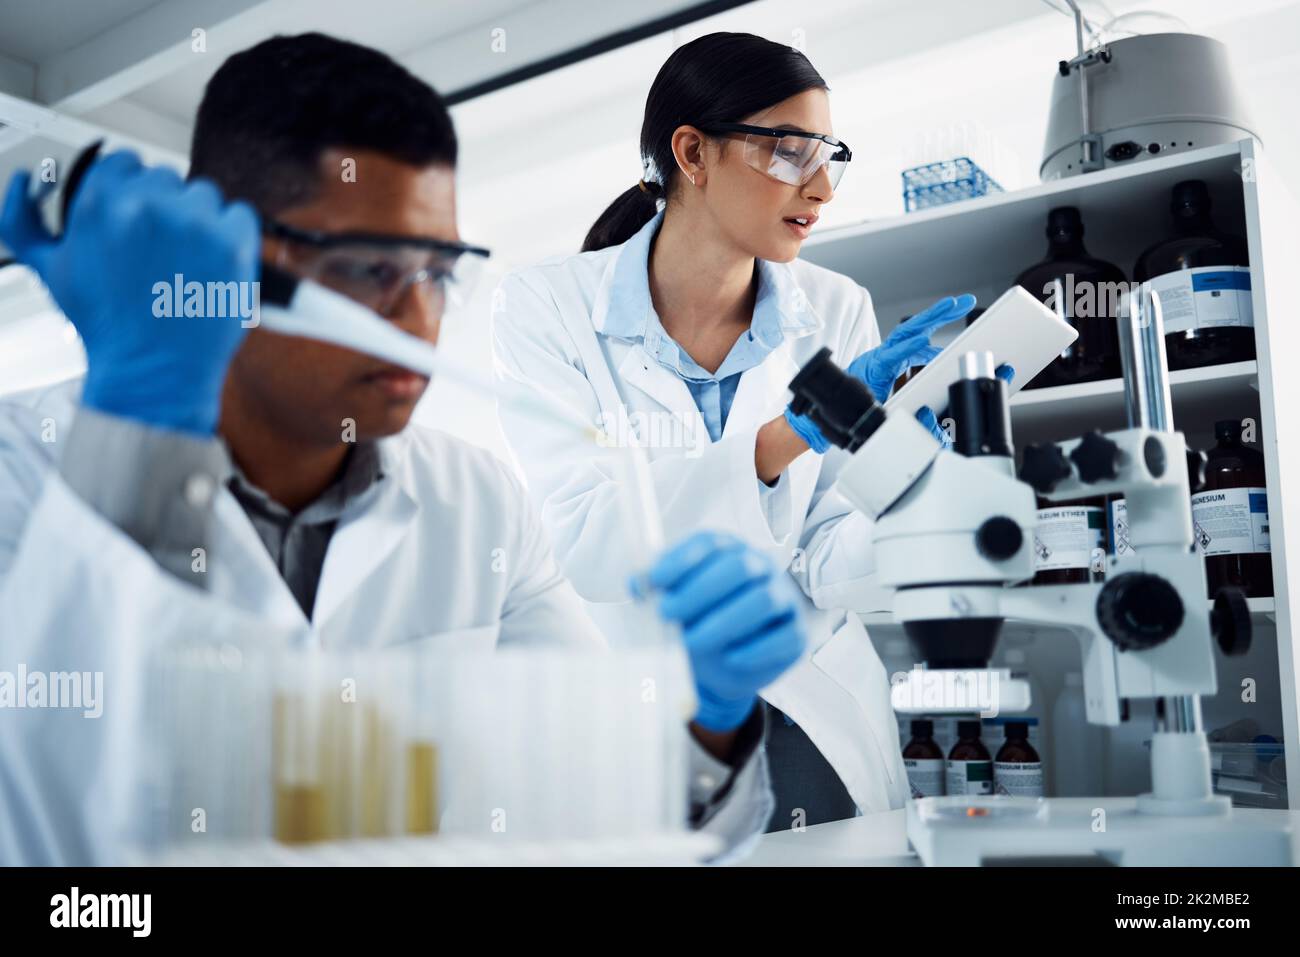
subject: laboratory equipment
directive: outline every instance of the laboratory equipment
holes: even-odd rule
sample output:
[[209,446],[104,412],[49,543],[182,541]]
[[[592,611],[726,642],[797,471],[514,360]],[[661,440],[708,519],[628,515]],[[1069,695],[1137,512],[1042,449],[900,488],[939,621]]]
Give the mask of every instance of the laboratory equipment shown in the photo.
[[1216,40],[1192,33],[1170,32],[1126,37],[1090,45],[1086,43],[1083,17],[1075,0],[1065,0],[1074,12],[1077,55],[1059,62],[1054,79],[1040,177],[1044,182],[1182,151],[1258,137],[1235,79],[1226,45]]
[[[907,829],[911,843],[926,864],[981,864],[1001,858],[1087,860],[1136,865],[1287,864],[1292,858],[1288,820],[1238,809],[1212,791],[1210,755],[1201,721],[1200,697],[1217,692],[1214,643],[1226,654],[1244,653],[1252,627],[1244,595],[1237,589],[1222,588],[1207,609],[1204,564],[1193,548],[1188,461],[1203,461],[1172,428],[1160,313],[1156,301],[1142,293],[1124,303],[1121,344],[1130,428],[1028,447],[1018,474],[1012,450],[1006,387],[994,375],[989,353],[964,353],[948,394],[957,425],[955,447],[946,451],[911,415],[891,415],[821,351],[791,381],[795,411],[809,415],[855,454],[841,472],[836,488],[873,519],[879,584],[893,590],[892,615],[904,628],[922,662],[890,691],[896,711],[1027,711],[1026,685],[1007,670],[988,668],[1004,620],[1052,624],[1079,641],[1088,721],[1109,727],[1120,723],[1122,701],[1156,699],[1158,720],[1151,747],[1152,791],[1133,798],[1042,799],[951,795],[909,802]],[[1135,552],[1108,558],[1106,581],[1027,588],[1008,587],[1033,575],[1032,535],[1036,493],[1054,501],[1123,492]]]
[[1202,180],[1187,180],[1173,186],[1170,208],[1174,226],[1173,235],[1143,251],[1134,268],[1134,281],[1146,282],[1161,301],[1169,369],[1174,370],[1256,359],[1250,267],[1246,243],[1242,238],[1219,231],[1211,218],[1211,200],[1207,185]]
[[[139,785],[143,818],[136,840],[143,861],[183,862],[281,858],[303,862],[471,862],[491,855],[489,844],[519,847],[523,862],[572,859],[581,850],[594,862],[636,850],[642,861],[679,860],[687,842],[687,722],[695,707],[690,675],[680,643],[592,653],[545,649],[457,650],[454,642],[358,650],[264,647],[253,641],[172,645],[157,652],[150,665],[145,707],[151,740]],[[702,857],[717,849],[708,838],[690,845]]]
[[1071,384],[1119,377],[1121,372],[1115,312],[1127,279],[1118,266],[1090,255],[1083,244],[1084,226],[1078,208],[1067,206],[1052,209],[1047,217],[1046,235],[1049,245],[1045,259],[1021,272],[1015,282],[1056,312],[1059,317],[1078,331],[1079,336],[1025,387],[1030,388]]
[[903,193],[905,211],[910,212],[995,193],[1003,193],[1003,188],[969,157],[962,156],[906,169],[902,171]]

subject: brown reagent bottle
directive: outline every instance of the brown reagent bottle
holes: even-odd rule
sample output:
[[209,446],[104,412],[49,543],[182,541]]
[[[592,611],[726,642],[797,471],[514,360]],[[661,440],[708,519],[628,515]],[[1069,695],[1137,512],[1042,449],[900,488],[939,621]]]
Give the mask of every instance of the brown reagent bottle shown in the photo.
[[1028,722],[1011,721],[1006,724],[1006,739],[997,754],[994,763],[995,793],[1001,795],[1031,797],[1042,797],[1044,793],[1044,778],[1041,758],[1028,740]]
[[943,751],[933,739],[933,721],[924,719],[916,719],[911,722],[911,739],[901,752],[907,774],[912,798],[917,798],[943,795],[946,769]]
[[1223,420],[1215,423],[1216,445],[1208,451],[1205,489],[1191,496],[1194,538],[1201,553],[1205,557],[1208,597],[1213,598],[1221,586],[1237,586],[1249,597],[1270,597],[1274,595],[1264,457],[1260,453],[1243,445],[1240,438],[1241,423],[1235,420]]
[[991,756],[980,738],[981,724],[979,720],[963,720],[958,722],[958,740],[949,753],[946,769],[946,789],[948,795],[989,795],[993,793],[993,768]]

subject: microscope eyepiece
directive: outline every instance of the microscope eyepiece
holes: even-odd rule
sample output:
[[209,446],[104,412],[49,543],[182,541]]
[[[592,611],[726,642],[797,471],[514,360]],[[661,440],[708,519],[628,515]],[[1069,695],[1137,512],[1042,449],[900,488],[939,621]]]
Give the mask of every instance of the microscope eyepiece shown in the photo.
[[830,349],[824,347],[804,365],[788,386],[794,395],[790,408],[796,414],[810,417],[830,443],[854,453],[884,422],[887,415],[865,384],[842,370],[832,361]]

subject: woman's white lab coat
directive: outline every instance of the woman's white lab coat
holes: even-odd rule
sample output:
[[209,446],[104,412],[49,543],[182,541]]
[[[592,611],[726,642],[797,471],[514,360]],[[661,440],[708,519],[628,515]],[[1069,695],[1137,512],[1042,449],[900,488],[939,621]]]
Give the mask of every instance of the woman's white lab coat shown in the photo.
[[[880,342],[869,293],[848,278],[800,260],[785,264],[761,263],[780,310],[784,339],[759,365],[743,373],[720,440],[713,443],[687,385],[651,355],[643,341],[605,334],[613,309],[624,307],[613,281],[622,256],[641,270],[661,214],[624,245],[550,261],[507,276],[492,297],[497,374],[510,386],[539,391],[563,402],[620,442],[645,446],[668,540],[701,528],[732,532],[788,567],[809,600],[810,654],[762,695],[799,724],[831,763],[863,813],[903,806],[908,791],[886,672],[856,614],[887,606],[872,582],[871,522],[830,488],[847,457],[837,449],[822,457],[810,452],[795,459],[773,489],[764,489],[755,473],[756,432],[789,403],[788,382],[823,345],[843,364]],[[503,429],[550,531],[561,566],[611,639],[636,625],[627,620],[627,577],[638,565],[633,536],[625,531],[612,452],[563,438],[503,404],[500,410]]]

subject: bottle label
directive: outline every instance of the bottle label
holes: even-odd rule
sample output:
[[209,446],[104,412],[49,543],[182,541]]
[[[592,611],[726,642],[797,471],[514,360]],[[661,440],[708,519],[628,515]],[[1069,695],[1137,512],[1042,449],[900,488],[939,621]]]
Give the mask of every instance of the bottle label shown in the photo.
[[989,760],[950,760],[946,761],[946,790],[948,795],[988,795],[993,793],[993,763]]
[[1114,554],[1118,556],[1125,556],[1135,553],[1130,537],[1130,528],[1128,520],[1126,499],[1122,498],[1116,498],[1110,504],[1110,528]]
[[944,795],[945,773],[945,759],[911,759],[905,758],[903,762],[907,772],[912,798],[939,796]]
[[1166,334],[1215,327],[1253,327],[1250,271],[1249,267],[1233,266],[1208,266],[1176,271],[1151,279],[1148,287],[1158,295]]
[[1095,506],[1048,507],[1038,510],[1034,536],[1035,571],[1093,568],[1095,553],[1103,546],[1103,509]]
[[1191,498],[1194,537],[1202,555],[1270,553],[1270,541],[1267,497],[1265,488],[1233,488],[1206,491],[1194,494]]
[[1044,793],[1043,766],[1041,762],[1005,762],[999,761],[994,763],[995,793],[1001,795],[1028,797],[1042,797]]

